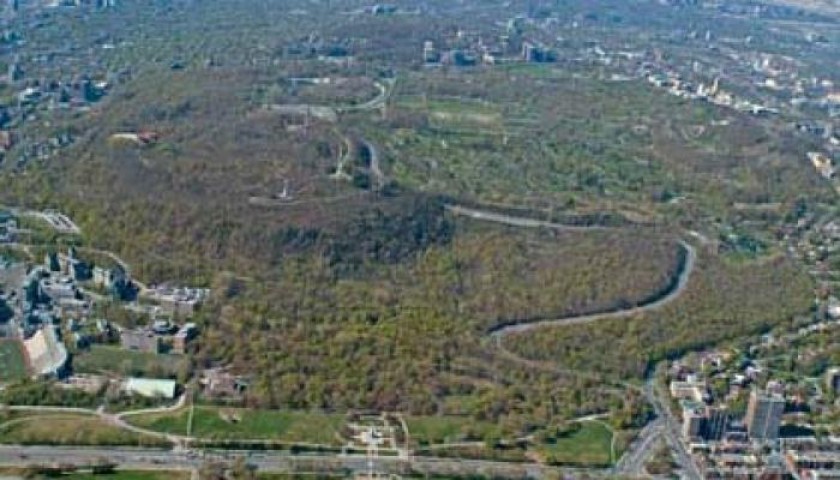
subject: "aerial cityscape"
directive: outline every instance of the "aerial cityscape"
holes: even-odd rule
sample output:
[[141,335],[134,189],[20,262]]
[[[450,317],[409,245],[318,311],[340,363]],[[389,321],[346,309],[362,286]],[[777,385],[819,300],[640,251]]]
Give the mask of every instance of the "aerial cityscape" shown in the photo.
[[8,0],[0,4],[0,479],[510,479],[642,478],[840,480],[840,0],[392,0]]

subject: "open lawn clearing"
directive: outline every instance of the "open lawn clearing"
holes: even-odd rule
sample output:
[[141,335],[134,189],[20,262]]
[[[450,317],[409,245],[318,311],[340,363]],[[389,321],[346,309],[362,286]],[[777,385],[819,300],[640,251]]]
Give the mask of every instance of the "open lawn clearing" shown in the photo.
[[161,444],[158,440],[141,436],[104,423],[101,419],[89,416],[88,415],[52,415],[31,417],[8,423],[0,432],[0,442],[11,444],[44,444],[67,445],[124,445],[153,446]]
[[115,346],[94,345],[89,350],[81,352],[73,358],[74,371],[81,373],[115,373],[123,375],[165,377],[176,377],[184,358],[179,355],[163,355],[125,350]]
[[542,454],[548,463],[570,465],[602,466],[611,465],[611,446],[613,434],[606,426],[600,423],[588,421],[580,423],[580,429],[565,436],[557,439],[553,442],[538,447],[538,451]]
[[410,416],[405,418],[412,440],[416,443],[423,445],[429,445],[470,441],[482,441],[488,434],[497,432],[499,428],[492,423],[476,421],[468,417],[448,416]]
[[[191,435],[200,438],[227,440],[244,440],[248,439],[273,440],[292,443],[312,443],[330,445],[340,444],[337,434],[344,422],[344,415],[290,411],[241,409],[199,406],[194,411]],[[127,418],[132,424],[157,431],[186,436],[190,410],[186,408],[176,412],[170,413],[133,416]]]
[[21,379],[26,377],[27,372],[25,356],[19,342],[8,340],[0,340],[0,382],[7,382]]

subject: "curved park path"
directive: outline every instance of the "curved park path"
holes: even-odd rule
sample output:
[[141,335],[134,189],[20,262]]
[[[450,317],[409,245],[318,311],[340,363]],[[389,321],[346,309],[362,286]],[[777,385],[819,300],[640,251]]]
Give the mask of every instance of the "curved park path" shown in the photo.
[[[498,340],[507,335],[525,332],[546,327],[588,324],[603,320],[638,315],[659,309],[677,300],[685,291],[696,265],[697,255],[695,247],[684,241],[680,241],[680,247],[684,252],[684,257],[675,281],[666,292],[643,304],[621,309],[610,310],[584,315],[537,320],[529,322],[513,323],[505,324],[492,328],[489,333]],[[474,219],[517,227],[530,228],[543,228],[564,231],[606,230],[612,228],[601,226],[575,226],[532,219],[485,211],[454,205],[445,207],[454,214]]]

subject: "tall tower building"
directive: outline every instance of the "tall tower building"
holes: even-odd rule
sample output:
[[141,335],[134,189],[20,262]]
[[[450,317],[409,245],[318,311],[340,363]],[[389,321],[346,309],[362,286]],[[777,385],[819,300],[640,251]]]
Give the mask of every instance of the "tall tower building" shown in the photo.
[[704,431],[704,437],[706,440],[719,441],[723,438],[729,425],[731,418],[729,411],[724,407],[720,408],[712,407],[707,407],[706,412],[706,419]]
[[785,402],[782,397],[763,394],[753,391],[750,396],[747,412],[745,420],[750,438],[754,440],[774,440],[778,439],[781,420],[785,406]]

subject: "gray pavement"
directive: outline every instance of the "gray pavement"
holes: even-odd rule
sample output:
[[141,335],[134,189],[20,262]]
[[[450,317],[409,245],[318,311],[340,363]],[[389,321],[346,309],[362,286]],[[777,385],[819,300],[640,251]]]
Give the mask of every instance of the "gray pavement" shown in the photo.
[[[123,469],[150,470],[179,470],[190,471],[200,468],[205,462],[216,461],[228,462],[244,456],[249,464],[264,472],[305,472],[309,471],[366,472],[368,468],[368,459],[365,455],[307,454],[294,455],[288,452],[222,451],[195,451],[105,447],[0,446],[0,466],[11,467],[22,467],[33,465],[71,464],[80,466],[97,462],[105,459],[116,464]],[[554,468],[532,463],[514,463],[426,457],[403,459],[396,457],[381,457],[374,463],[378,472],[395,474],[413,472],[431,475],[457,475],[470,474],[508,478],[543,478],[551,474],[564,473],[569,474],[582,473],[578,470]],[[608,477],[610,472],[588,470],[587,475],[591,477]]]

